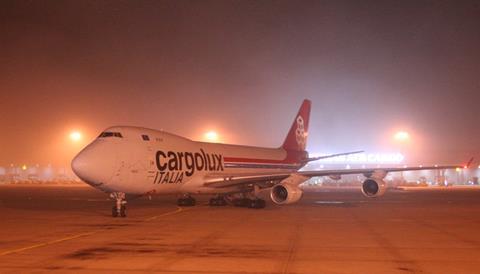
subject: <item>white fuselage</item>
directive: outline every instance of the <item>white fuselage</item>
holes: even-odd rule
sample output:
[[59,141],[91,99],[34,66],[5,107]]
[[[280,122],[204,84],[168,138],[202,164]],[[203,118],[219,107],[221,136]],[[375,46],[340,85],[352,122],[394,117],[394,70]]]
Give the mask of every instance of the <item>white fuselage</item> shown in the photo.
[[288,159],[286,150],[279,148],[266,148],[199,142],[194,141],[166,132],[137,127],[111,127],[103,132],[100,136],[79,153],[72,162],[72,168],[81,179],[93,186],[107,192],[121,192],[130,194],[177,193],[215,193],[228,191],[225,189],[220,190],[205,186],[205,182],[212,176],[227,178],[231,176],[280,173],[297,171],[302,165]]

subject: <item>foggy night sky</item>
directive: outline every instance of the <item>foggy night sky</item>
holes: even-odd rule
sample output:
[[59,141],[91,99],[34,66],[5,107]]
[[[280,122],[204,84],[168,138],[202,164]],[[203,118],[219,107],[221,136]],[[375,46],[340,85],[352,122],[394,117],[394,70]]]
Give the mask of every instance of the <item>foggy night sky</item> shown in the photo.
[[[480,157],[480,7],[479,1],[2,1],[0,5],[0,165],[27,163],[67,165],[75,153],[107,127],[114,125],[135,125],[161,129],[197,140],[209,129],[217,129],[225,142],[276,147],[281,144],[303,99],[312,99],[312,107],[308,151],[337,152],[364,149],[368,151],[405,152],[409,160],[436,163],[459,163],[471,156]],[[400,147],[392,142],[392,133],[401,129],[409,131],[412,137],[411,143]],[[67,137],[72,129],[82,130],[86,138],[83,144],[72,144]]]

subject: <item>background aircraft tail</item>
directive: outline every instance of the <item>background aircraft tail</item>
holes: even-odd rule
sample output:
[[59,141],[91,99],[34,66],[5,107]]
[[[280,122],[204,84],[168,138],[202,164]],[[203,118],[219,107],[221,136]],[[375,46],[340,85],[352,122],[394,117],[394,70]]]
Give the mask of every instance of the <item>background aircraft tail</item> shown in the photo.
[[282,148],[289,152],[303,152],[305,151],[308,133],[311,102],[310,100],[305,99],[302,104],[299,110],[284,142]]

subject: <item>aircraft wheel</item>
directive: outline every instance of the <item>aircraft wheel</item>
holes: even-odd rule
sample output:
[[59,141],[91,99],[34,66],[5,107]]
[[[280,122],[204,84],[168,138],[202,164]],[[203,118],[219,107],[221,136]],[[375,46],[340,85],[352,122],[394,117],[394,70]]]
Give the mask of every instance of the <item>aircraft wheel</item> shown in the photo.
[[237,207],[241,207],[242,205],[242,199],[236,199],[234,200],[233,201],[233,205]]
[[255,200],[250,200],[249,207],[252,208],[258,209],[265,208],[266,203],[265,202],[264,200],[260,199],[253,199]]
[[227,205],[227,201],[223,198],[220,198],[218,201],[218,205],[221,206],[226,206]]
[[113,206],[112,209],[112,217],[118,217],[118,212],[116,206]]
[[121,217],[126,217],[126,206],[122,205],[121,207],[120,214]]
[[240,199],[238,199],[234,200],[234,205],[238,207],[249,207],[250,205],[250,199],[244,198]]
[[216,198],[211,198],[209,201],[209,205],[212,206],[218,206],[218,202]]
[[222,197],[214,197],[216,198],[211,198],[209,201],[209,205],[212,206],[223,206],[227,205],[227,201]]
[[179,206],[195,206],[196,202],[197,201],[193,198],[189,197],[190,198],[182,198],[178,199],[177,204]]
[[256,203],[256,207],[254,207],[258,209],[265,208],[266,204],[265,200],[259,199],[258,199]]

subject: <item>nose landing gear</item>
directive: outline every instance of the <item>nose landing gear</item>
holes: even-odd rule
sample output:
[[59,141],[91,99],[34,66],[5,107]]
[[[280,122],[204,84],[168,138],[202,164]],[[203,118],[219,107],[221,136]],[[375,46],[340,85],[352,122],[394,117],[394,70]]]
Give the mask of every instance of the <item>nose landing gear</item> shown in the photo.
[[112,217],[118,217],[118,216],[122,217],[126,217],[126,204],[127,202],[125,198],[125,193],[119,192],[114,192],[110,194],[111,199],[115,199],[115,204],[112,208]]

